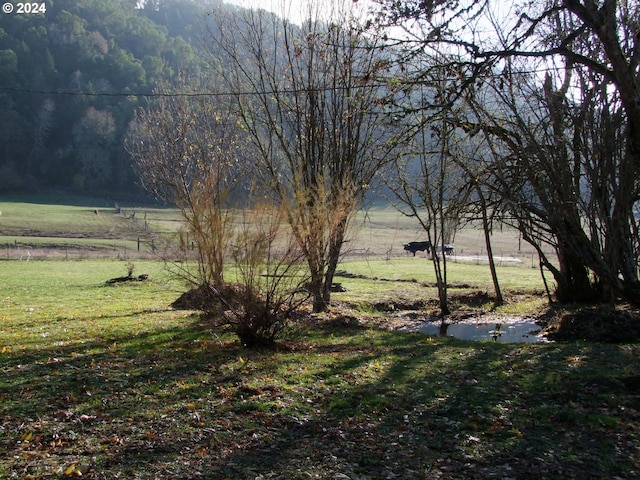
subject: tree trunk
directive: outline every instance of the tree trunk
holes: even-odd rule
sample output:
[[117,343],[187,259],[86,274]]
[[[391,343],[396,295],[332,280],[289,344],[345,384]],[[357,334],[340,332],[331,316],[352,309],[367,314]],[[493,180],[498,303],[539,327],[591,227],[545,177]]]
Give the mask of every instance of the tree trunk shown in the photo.
[[326,311],[328,307],[329,303],[324,291],[324,286],[323,275],[318,275],[316,271],[316,274],[312,276],[311,280],[307,286],[312,298],[313,313],[318,313]]
[[438,292],[440,315],[445,316],[451,314],[448,304],[448,297],[446,281],[443,275],[443,271],[438,254],[436,253],[434,245],[431,251],[433,267],[436,277],[436,281]]
[[496,297],[494,303],[495,307],[502,305],[504,301],[500,287],[495,264],[493,257],[489,224],[487,214],[487,208],[485,199],[480,188],[477,186],[477,192],[479,196],[482,212],[483,229],[485,238],[485,243],[488,256],[489,265]]
[[324,312],[328,309],[329,303],[322,292],[318,293],[312,293],[313,299],[313,313],[319,313]]
[[560,244],[558,247],[559,270],[558,274],[554,274],[555,278],[558,283],[556,291],[556,298],[562,303],[581,302],[598,302],[602,300],[601,296],[594,289],[589,277],[588,269],[585,266],[584,261],[580,258],[566,245]]

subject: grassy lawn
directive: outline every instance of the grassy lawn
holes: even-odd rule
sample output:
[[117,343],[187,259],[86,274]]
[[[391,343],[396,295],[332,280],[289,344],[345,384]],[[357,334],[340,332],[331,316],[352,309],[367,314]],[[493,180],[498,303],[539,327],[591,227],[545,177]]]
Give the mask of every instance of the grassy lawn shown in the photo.
[[[415,282],[432,284],[436,282],[432,261],[426,258],[398,257],[386,261],[378,259],[366,260],[355,260],[347,259],[340,263],[338,269],[356,275],[379,280],[406,280]],[[459,263],[448,260],[447,265],[447,277],[448,283],[455,287],[467,286],[471,288],[493,290],[488,264]],[[512,266],[501,265],[497,266],[498,276],[501,285],[508,289],[529,291],[540,290],[544,288],[539,270],[520,266]]]
[[[279,351],[245,350],[232,338],[211,330],[194,315],[167,308],[183,287],[167,279],[159,263],[135,262],[136,274],[149,273],[150,281],[108,286],[104,281],[127,273],[127,262],[88,260],[35,262],[0,261],[0,478],[181,479],[390,479],[565,479],[636,478],[640,475],[639,346],[582,343],[512,344],[465,342],[352,325],[336,311],[290,327]],[[424,259],[405,258],[398,270],[417,282],[404,282],[348,278],[349,293],[377,289],[379,295],[392,297],[407,285],[417,285],[421,296],[434,296],[434,291],[420,285],[430,279],[419,266]],[[382,278],[401,274],[393,267],[356,261],[342,266],[345,270]],[[465,270],[461,276],[479,275],[478,270]]]

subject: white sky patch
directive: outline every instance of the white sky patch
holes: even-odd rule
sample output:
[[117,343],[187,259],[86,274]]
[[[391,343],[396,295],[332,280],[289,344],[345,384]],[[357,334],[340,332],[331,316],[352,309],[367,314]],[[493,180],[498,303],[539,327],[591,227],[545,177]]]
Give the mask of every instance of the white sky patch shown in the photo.
[[300,24],[309,17],[308,10],[318,11],[321,17],[329,17],[337,11],[344,11],[342,8],[358,17],[362,17],[367,13],[367,9],[371,7],[371,2],[368,0],[262,0],[224,0],[226,3],[233,4],[247,8],[262,9],[274,13],[282,18],[286,18],[295,23]]

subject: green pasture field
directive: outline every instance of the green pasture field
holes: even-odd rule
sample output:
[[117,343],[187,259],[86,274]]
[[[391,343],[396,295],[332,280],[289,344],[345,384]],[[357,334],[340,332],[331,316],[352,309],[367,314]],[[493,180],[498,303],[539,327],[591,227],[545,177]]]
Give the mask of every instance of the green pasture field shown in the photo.
[[[177,209],[142,206],[115,207],[102,200],[70,197],[32,196],[28,197],[0,197],[0,259],[26,260],[44,258],[54,259],[101,258],[119,259],[160,258],[163,254],[152,249],[180,228],[181,218]],[[415,221],[402,215],[387,205],[359,213],[354,220],[336,281],[342,283],[348,292],[335,294],[334,298],[352,303],[400,302],[418,298],[427,300],[435,298],[433,286],[435,279],[432,262],[421,251],[414,257],[402,249],[404,243],[425,238]],[[480,229],[469,226],[457,233],[456,256],[447,257],[448,280],[453,295],[475,291],[494,293],[486,260],[468,256],[483,254],[484,238]],[[504,291],[539,292],[544,288],[540,274],[532,255],[518,240],[518,234],[510,229],[493,233],[494,251],[501,257],[510,257],[506,262],[498,258],[498,275]],[[538,308],[543,300],[536,300],[528,308]],[[356,282],[345,275],[360,276]]]
[[[351,224],[351,236],[344,249],[348,256],[359,255],[375,255],[385,258],[389,256],[404,256],[408,255],[403,249],[403,245],[412,241],[426,240],[426,236],[416,220],[403,215],[391,206],[377,206],[357,214]],[[519,239],[519,235],[516,230],[507,227],[500,229],[495,229],[492,233],[492,246],[495,257],[512,257],[522,260],[522,266],[531,266],[531,257],[537,258],[534,249]],[[484,234],[478,222],[470,222],[457,232],[452,242],[458,255],[473,256],[486,255],[486,250]]]
[[137,248],[137,240],[130,240],[115,238],[110,239],[100,238],[83,238],[61,237],[31,236],[14,236],[8,235],[0,237],[5,249],[13,247],[17,248],[21,247],[47,249],[94,249],[98,250],[119,249],[128,248],[132,250]]
[[[400,257],[387,260],[377,258],[372,260],[346,259],[340,263],[337,274],[334,280],[342,285],[347,291],[333,294],[333,300],[346,302],[352,304],[366,304],[385,303],[395,305],[400,307],[404,304],[411,304],[418,300],[436,307],[437,292],[435,286],[436,281],[432,261],[426,258]],[[539,269],[503,265],[496,268],[502,292],[509,298],[520,297],[497,309],[500,313],[536,314],[548,302],[543,294],[544,286]],[[492,300],[494,289],[488,265],[462,262],[447,262],[447,277],[450,295],[454,306],[458,297],[477,293],[486,294],[486,303],[482,306],[487,310],[493,309]],[[551,288],[555,285],[550,281]]]
[[[113,329],[121,322],[128,331],[132,327],[126,323],[133,321],[135,328],[145,331],[145,321],[151,322],[153,329],[157,328],[153,320],[154,311],[160,309],[167,310],[168,304],[176,298],[186,286],[170,281],[162,263],[150,261],[138,261],[133,264],[124,261],[96,260],[92,261],[0,261],[0,274],[3,280],[0,297],[1,306],[0,323],[5,342],[15,334],[20,333],[12,348],[23,350],[38,349],[43,344],[57,343],[62,345],[70,341],[87,341],[83,334],[103,318],[107,320],[104,324]],[[107,280],[127,275],[130,264],[134,266],[134,275],[148,274],[154,281],[134,283],[125,289],[113,288],[106,284]],[[56,327],[65,322],[71,322],[73,329]],[[102,338],[108,337],[108,332],[98,335]],[[97,334],[95,329],[90,336]]]
[[[118,258],[136,258],[145,253],[151,255],[149,231],[158,237],[174,234],[182,223],[177,209],[145,207],[122,207],[119,211],[99,200],[83,199],[57,204],[45,203],[54,199],[47,197],[29,198],[30,202],[0,201],[0,247],[0,258],[8,259],[97,257]],[[402,245],[406,242],[424,238],[414,220],[405,217],[391,207],[378,207],[359,214],[352,224],[352,230],[339,271],[364,277],[357,282],[338,276],[337,280],[349,290],[346,294],[338,294],[334,297],[355,302],[380,300],[433,297],[434,291],[425,287],[435,282],[432,263],[421,251],[414,257],[403,250]],[[517,235],[512,230],[494,233],[495,250],[506,256],[517,258],[520,262],[498,262],[498,273],[502,288],[507,290],[540,291],[543,287],[539,269],[531,268],[530,253],[519,249]],[[463,255],[448,257],[448,282],[458,290],[479,290],[491,293],[493,289],[487,262],[478,260],[461,260]],[[482,231],[468,226],[458,234],[457,253],[482,253],[483,243]]]
[[57,205],[14,202],[0,202],[0,210],[2,214],[0,218],[0,231],[3,236],[19,235],[77,238],[89,238],[93,237],[106,238],[120,238],[134,235],[140,231],[138,227],[121,215],[113,208],[94,205]]
[[[339,264],[339,270],[365,277],[386,280],[398,280],[432,284],[436,281],[432,260],[424,257],[418,258],[403,256],[386,260],[376,258],[363,260],[346,258]],[[455,287],[466,286],[477,289],[488,290],[494,289],[487,262],[481,264],[453,261],[449,258],[447,266],[448,283]],[[544,288],[539,269],[519,266],[497,265],[497,272],[501,285],[512,290],[522,290],[527,291],[540,290]]]
[[[491,342],[466,342],[382,329],[379,324],[354,323],[337,309],[290,324],[277,350],[249,350],[190,311],[174,311],[168,306],[186,286],[168,277],[160,262],[134,261],[135,274],[149,274],[148,281],[107,285],[106,280],[126,274],[130,262],[99,259],[77,261],[0,261],[0,479],[88,478],[93,479],[390,479],[533,479],[638,478],[640,470],[639,346],[587,343],[504,344]],[[420,283],[348,278],[353,290],[367,289],[358,282],[375,282],[381,293],[390,286]],[[365,260],[343,265],[370,275]],[[402,269],[427,260],[403,258]],[[396,270],[381,262],[379,268],[389,278]]]
[[153,236],[144,220],[144,216],[137,218],[131,214],[137,209],[126,209],[107,204],[104,200],[61,196],[34,195],[21,197],[0,197],[0,258],[9,259],[77,257],[92,256],[96,257],[125,258],[129,256],[141,256],[137,252],[148,255],[152,248]]
[[[102,255],[113,259],[115,249],[117,258],[147,256],[163,238],[171,237],[183,225],[177,209],[146,206],[132,206],[120,207],[100,199],[40,195],[36,196],[0,196],[0,248],[4,246],[4,252],[0,251],[0,258],[24,258],[26,253],[19,248],[34,249],[33,256],[40,258],[61,257],[57,249],[76,250],[75,258]],[[415,220],[402,215],[390,206],[379,206],[359,213],[353,220],[348,240],[343,249],[344,259],[363,259],[367,261],[407,259],[411,256],[402,249],[406,242],[426,239],[424,234]],[[502,261],[505,266],[536,268],[538,261],[533,249],[519,239],[517,232],[511,229],[495,230],[492,236],[495,257],[507,257],[518,261]],[[471,224],[460,230],[454,240],[457,256],[450,260],[460,263],[486,264],[486,250],[482,231]],[[418,253],[418,259],[425,254]]]

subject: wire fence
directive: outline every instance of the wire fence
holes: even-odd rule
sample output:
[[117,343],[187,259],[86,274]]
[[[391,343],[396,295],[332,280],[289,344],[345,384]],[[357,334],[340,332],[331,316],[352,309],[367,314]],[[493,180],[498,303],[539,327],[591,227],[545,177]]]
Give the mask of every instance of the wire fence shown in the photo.
[[103,243],[96,245],[59,244],[43,246],[30,243],[17,241],[0,244],[0,259],[17,261],[52,260],[112,259],[124,260],[135,259],[155,259],[160,258],[160,253],[155,240],[148,240],[139,239],[125,243],[121,242],[114,242],[113,244]]

